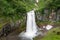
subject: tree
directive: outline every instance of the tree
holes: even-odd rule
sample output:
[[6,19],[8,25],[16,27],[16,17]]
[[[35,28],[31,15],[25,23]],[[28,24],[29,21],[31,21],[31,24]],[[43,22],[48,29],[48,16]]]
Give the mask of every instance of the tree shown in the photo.
[[18,18],[23,18],[24,14],[26,14],[26,12],[32,10],[34,7],[34,1],[32,0],[0,0],[0,16],[8,17],[13,19],[13,17],[17,18],[20,19]]

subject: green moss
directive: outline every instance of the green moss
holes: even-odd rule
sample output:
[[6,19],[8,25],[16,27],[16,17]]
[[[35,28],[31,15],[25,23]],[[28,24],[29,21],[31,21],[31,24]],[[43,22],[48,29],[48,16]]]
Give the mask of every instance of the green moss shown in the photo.
[[0,21],[0,31],[2,27],[3,28],[5,24],[9,22],[10,21],[4,18],[1,19],[1,17],[0,18],[1,20]]
[[57,32],[60,32],[60,27],[56,27],[58,28],[55,28],[49,31],[46,36],[45,36],[40,40],[60,40],[60,35],[57,35]]
[[[47,32],[45,36],[41,38],[41,36],[39,36],[33,39],[36,40],[60,40],[60,31],[60,27],[56,27],[58,28],[55,28]],[[56,33],[58,33],[59,31],[59,34]]]

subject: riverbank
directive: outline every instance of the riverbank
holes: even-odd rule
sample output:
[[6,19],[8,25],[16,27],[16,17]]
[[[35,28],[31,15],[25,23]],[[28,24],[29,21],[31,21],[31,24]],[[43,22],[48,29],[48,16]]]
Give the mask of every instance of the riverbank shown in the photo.
[[[21,32],[25,30],[26,25],[24,24],[21,25],[23,26],[20,26],[14,30],[10,33],[9,32],[8,36],[4,36],[0,38],[0,40],[3,39],[1,40],[6,40],[7,37],[8,40],[12,39],[10,40],[17,40],[18,36]],[[55,23],[57,22],[53,23],[54,25],[53,24],[54,28],[47,32],[45,30],[41,31],[44,33],[45,31],[45,34],[49,34],[53,32],[50,31],[53,30],[51,31],[56,30],[57,33],[59,31],[60,32],[59,30],[60,30],[60,29],[57,29],[60,27],[59,23],[60,23],[60,22],[59,22]],[[38,37],[34,38],[34,40],[43,40],[47,35],[43,36],[39,35]],[[41,27],[44,25],[49,23],[50,22],[39,22],[41,23],[37,25],[40,25],[39,27]],[[41,26],[41,25],[42,23],[43,25]],[[50,36],[48,36],[48,37],[49,37]],[[47,40],[47,39],[46,38],[46,40]]]

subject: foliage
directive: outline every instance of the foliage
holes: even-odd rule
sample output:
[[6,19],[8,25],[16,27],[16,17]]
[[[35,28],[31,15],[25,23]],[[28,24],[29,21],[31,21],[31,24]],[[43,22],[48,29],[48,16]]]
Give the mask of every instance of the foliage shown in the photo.
[[56,28],[55,28],[48,32],[46,36],[43,38],[41,39],[44,40],[59,40],[60,39],[60,35],[56,33],[60,32],[60,28],[58,27]]
[[[22,17],[26,16],[27,11],[33,10],[35,8],[37,10],[41,11],[41,9],[43,13],[44,8],[54,9],[58,9],[56,8],[60,7],[60,0],[39,0],[39,2],[37,4],[36,1],[34,0],[0,0],[0,18],[2,16],[8,18],[17,19],[24,18]],[[35,2],[37,5],[36,7]]]
[[51,0],[51,2],[49,3],[47,7],[50,7],[51,9],[55,9],[59,7],[60,7],[60,0]]
[[31,1],[29,0],[24,1],[26,0],[0,0],[0,16],[3,16],[7,18],[8,16],[8,18],[12,18],[13,19],[17,17],[19,19],[20,17],[21,19],[23,15],[24,18],[24,14],[25,15],[27,11],[31,10],[34,6],[33,2],[34,3],[33,1],[32,3],[32,0]]
[[42,37],[40,36],[39,36],[33,39],[36,40],[59,40],[60,38],[60,34],[57,32],[60,32],[60,27],[55,27],[57,28],[54,28],[46,33],[46,35]]
[[39,0],[38,6],[38,10],[41,10],[46,8],[50,9],[54,9],[55,11],[59,6],[60,8],[60,0]]

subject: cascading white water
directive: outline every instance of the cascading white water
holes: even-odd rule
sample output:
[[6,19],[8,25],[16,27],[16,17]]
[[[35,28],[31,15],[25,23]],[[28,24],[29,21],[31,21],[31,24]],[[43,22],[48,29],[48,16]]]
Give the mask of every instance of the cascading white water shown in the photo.
[[35,20],[35,14],[33,9],[32,11],[28,12],[27,15],[27,23],[26,28],[26,32],[24,32],[20,33],[19,37],[23,37],[21,39],[23,40],[25,39],[28,40],[26,39],[33,40],[34,37],[38,35],[37,32],[38,34],[37,30],[38,32],[37,26]]
[[35,14],[33,9],[32,11],[28,12],[27,15],[27,24],[26,31],[25,35],[27,35],[27,37],[32,37],[32,39],[35,35],[36,37],[37,29],[37,28],[35,20]]
[[36,33],[37,32],[37,28],[35,20],[35,14],[33,9],[32,11],[28,12],[27,15],[27,23],[26,32],[32,32]]

